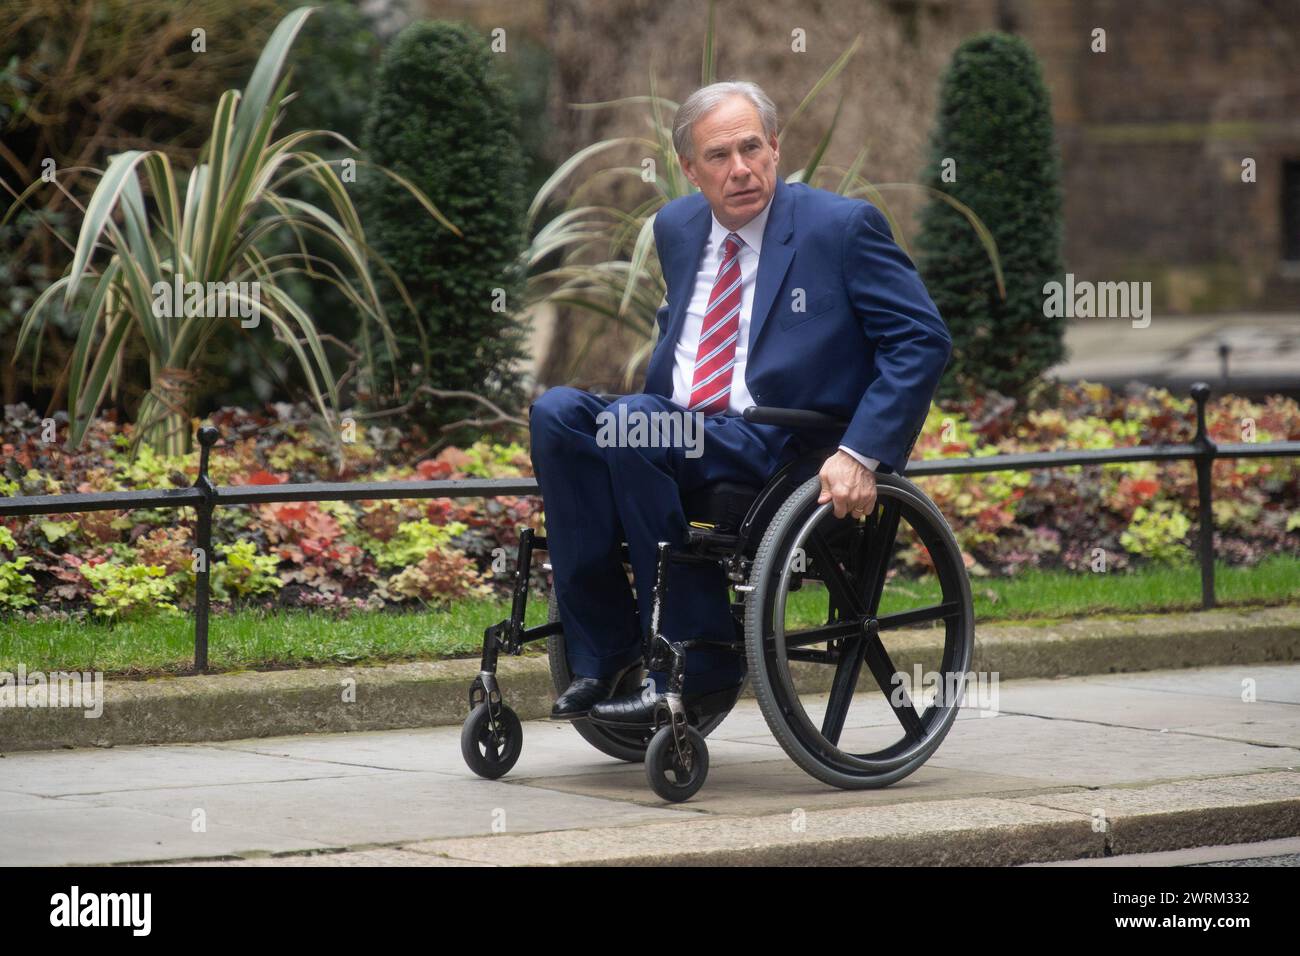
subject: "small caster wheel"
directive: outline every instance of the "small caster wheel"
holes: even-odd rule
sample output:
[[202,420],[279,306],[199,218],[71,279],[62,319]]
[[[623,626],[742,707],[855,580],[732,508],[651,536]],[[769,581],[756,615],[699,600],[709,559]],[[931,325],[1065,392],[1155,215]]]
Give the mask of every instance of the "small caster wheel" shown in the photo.
[[517,762],[522,750],[522,726],[515,712],[505,704],[501,704],[495,734],[491,725],[488,703],[484,702],[476,706],[468,716],[462,728],[461,747],[463,758],[471,770],[479,776],[489,779],[496,779],[507,773]]
[[645,764],[649,785],[656,794],[667,801],[676,802],[684,801],[695,795],[705,782],[709,761],[705,740],[695,727],[688,727],[686,731],[687,740],[685,753],[679,753],[675,746],[672,726],[663,726],[655,733],[646,751]]

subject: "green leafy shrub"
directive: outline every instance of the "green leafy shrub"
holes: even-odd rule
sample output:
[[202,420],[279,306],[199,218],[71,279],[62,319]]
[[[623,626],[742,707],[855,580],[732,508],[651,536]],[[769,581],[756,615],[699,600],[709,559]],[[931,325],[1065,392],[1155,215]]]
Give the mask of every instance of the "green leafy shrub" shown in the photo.
[[503,444],[482,441],[476,443],[467,450],[463,471],[477,477],[518,477],[521,473],[521,463],[527,463],[527,451],[517,443]]
[[953,357],[938,394],[948,399],[987,389],[1014,396],[1025,395],[1044,370],[1064,358],[1064,318],[1044,316],[1044,284],[1061,276],[1061,195],[1049,95],[1033,50],[1021,38],[989,32],[970,38],[958,47],[942,82],[938,114],[925,181],[969,207],[990,228],[997,245],[1007,289],[1003,299],[989,270],[986,251],[961,214],[948,203],[932,199],[922,211],[918,263],[930,293],[954,338]]
[[[15,610],[37,603],[32,597],[36,584],[35,579],[30,575],[23,573],[23,569],[31,563],[32,559],[27,556],[7,558],[0,554],[0,609]],[[0,551],[17,551],[17,543],[8,528],[0,525]]]
[[374,551],[377,563],[382,567],[407,567],[419,562],[430,552],[438,550],[449,543],[454,536],[466,530],[466,526],[459,522],[452,522],[442,525],[435,524],[425,517],[415,521],[409,521],[399,524],[394,535],[387,541],[377,543]]
[[177,587],[164,566],[135,563],[128,564],[109,561],[96,564],[83,563],[79,571],[92,585],[90,600],[97,616],[118,621],[129,616],[141,616],[157,612],[177,614],[178,610],[172,601]]
[[183,487],[191,483],[186,477],[186,471],[191,468],[197,473],[198,451],[184,455],[169,455],[157,452],[151,446],[142,445],[134,457],[125,450],[115,456],[117,481],[124,487],[168,488]]
[[273,556],[258,554],[256,545],[252,541],[242,540],[225,549],[223,559],[212,566],[212,586],[214,595],[224,600],[232,596],[245,597],[277,592],[282,585],[277,573],[279,559]]
[[32,596],[35,590],[35,580],[31,575],[23,573],[23,569],[33,561],[29,556],[21,556],[0,563],[0,608],[15,610],[37,603]]
[[1187,563],[1191,558],[1191,552],[1185,539],[1193,524],[1174,503],[1160,502],[1151,507],[1140,506],[1136,508],[1128,528],[1120,537],[1120,542],[1128,551],[1162,563],[1179,564]]
[[[523,274],[518,261],[524,246],[524,158],[518,142],[518,118],[512,92],[484,38],[466,24],[417,21],[390,43],[378,71],[363,143],[374,161],[411,180],[459,227],[459,237],[419,214],[408,193],[374,176],[359,196],[376,250],[394,269],[414,302],[418,319],[404,309],[396,287],[381,280],[393,320],[394,342],[384,352],[400,370],[402,400],[416,399],[419,420],[440,426],[482,409],[461,401],[434,404],[414,390],[424,383],[441,389],[470,390],[513,406],[522,400],[520,380],[512,365],[523,355],[523,328],[513,317],[523,305]],[[469,440],[464,433],[451,440]]]
[[73,534],[78,527],[74,521],[57,521],[46,518],[39,522],[40,530],[47,541],[51,544],[56,544],[61,540]]

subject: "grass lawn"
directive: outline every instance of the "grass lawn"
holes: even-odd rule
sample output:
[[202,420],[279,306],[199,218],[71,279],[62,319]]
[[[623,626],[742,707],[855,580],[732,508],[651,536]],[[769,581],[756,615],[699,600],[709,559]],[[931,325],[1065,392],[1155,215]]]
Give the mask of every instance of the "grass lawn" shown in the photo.
[[[271,613],[243,611],[213,616],[210,627],[210,665],[216,670],[385,662],[478,655],[484,628],[508,616],[508,601],[478,601],[457,603],[450,611],[356,613],[344,618],[300,610]],[[189,616],[180,618],[156,617],[114,625],[0,618],[0,671],[15,671],[21,662],[28,670],[101,670],[108,674],[188,673],[193,659],[193,623]],[[1178,570],[1150,570],[1128,574],[1107,574],[1031,571],[1010,579],[971,579],[977,618],[980,622],[1056,619],[1099,613],[1132,613],[1197,609],[1200,599],[1199,569],[1191,565]],[[1300,557],[1276,556],[1253,568],[1217,567],[1217,595],[1222,606],[1271,605],[1300,602]],[[925,606],[937,600],[937,592],[911,581],[887,588],[882,612]],[[791,614],[798,620],[825,606],[819,585],[810,584],[792,596]],[[528,626],[543,623],[546,600],[535,596],[529,600]],[[544,652],[544,642],[537,642],[526,653]]]

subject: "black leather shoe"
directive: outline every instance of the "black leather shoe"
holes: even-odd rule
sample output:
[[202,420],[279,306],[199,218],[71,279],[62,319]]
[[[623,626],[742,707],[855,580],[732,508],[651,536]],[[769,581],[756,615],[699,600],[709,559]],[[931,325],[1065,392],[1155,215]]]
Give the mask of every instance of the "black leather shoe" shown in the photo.
[[[592,705],[588,716],[592,723],[619,726],[653,727],[657,703],[664,700],[664,694],[644,694],[639,692],[632,694],[604,700]],[[690,723],[698,724],[703,718],[730,710],[738,699],[742,684],[738,683],[734,686],[699,695],[683,694],[683,703]]]
[[605,700],[612,694],[618,683],[619,677],[603,679],[578,677],[574,679],[567,689],[556,699],[551,712],[551,719],[568,720],[587,716],[592,705]]

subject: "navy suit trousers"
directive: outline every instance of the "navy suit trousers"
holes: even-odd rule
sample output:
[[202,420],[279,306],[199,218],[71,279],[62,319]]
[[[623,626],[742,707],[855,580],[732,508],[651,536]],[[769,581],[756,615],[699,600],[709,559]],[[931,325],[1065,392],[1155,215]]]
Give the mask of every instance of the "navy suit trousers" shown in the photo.
[[[700,456],[689,458],[684,447],[603,447],[597,440],[598,414],[626,403],[629,412],[685,412],[662,395],[639,393],[608,402],[588,392],[564,386],[549,389],[530,406],[531,459],[543,498],[547,539],[570,668],[575,677],[609,678],[643,657],[642,635],[649,630],[658,541],[667,541],[676,549],[686,544],[688,524],[680,495],[701,486],[726,480],[760,486],[799,451],[800,442],[788,429],[749,423],[734,415],[706,416]],[[730,640],[734,634],[726,579],[720,566],[671,562],[659,628],[671,641],[695,638]],[[742,671],[741,658],[724,650],[703,647],[688,650],[685,691],[706,692],[739,682]],[[634,600],[620,556],[620,543],[627,541],[637,595]],[[666,689],[666,674],[651,674],[659,690]]]

